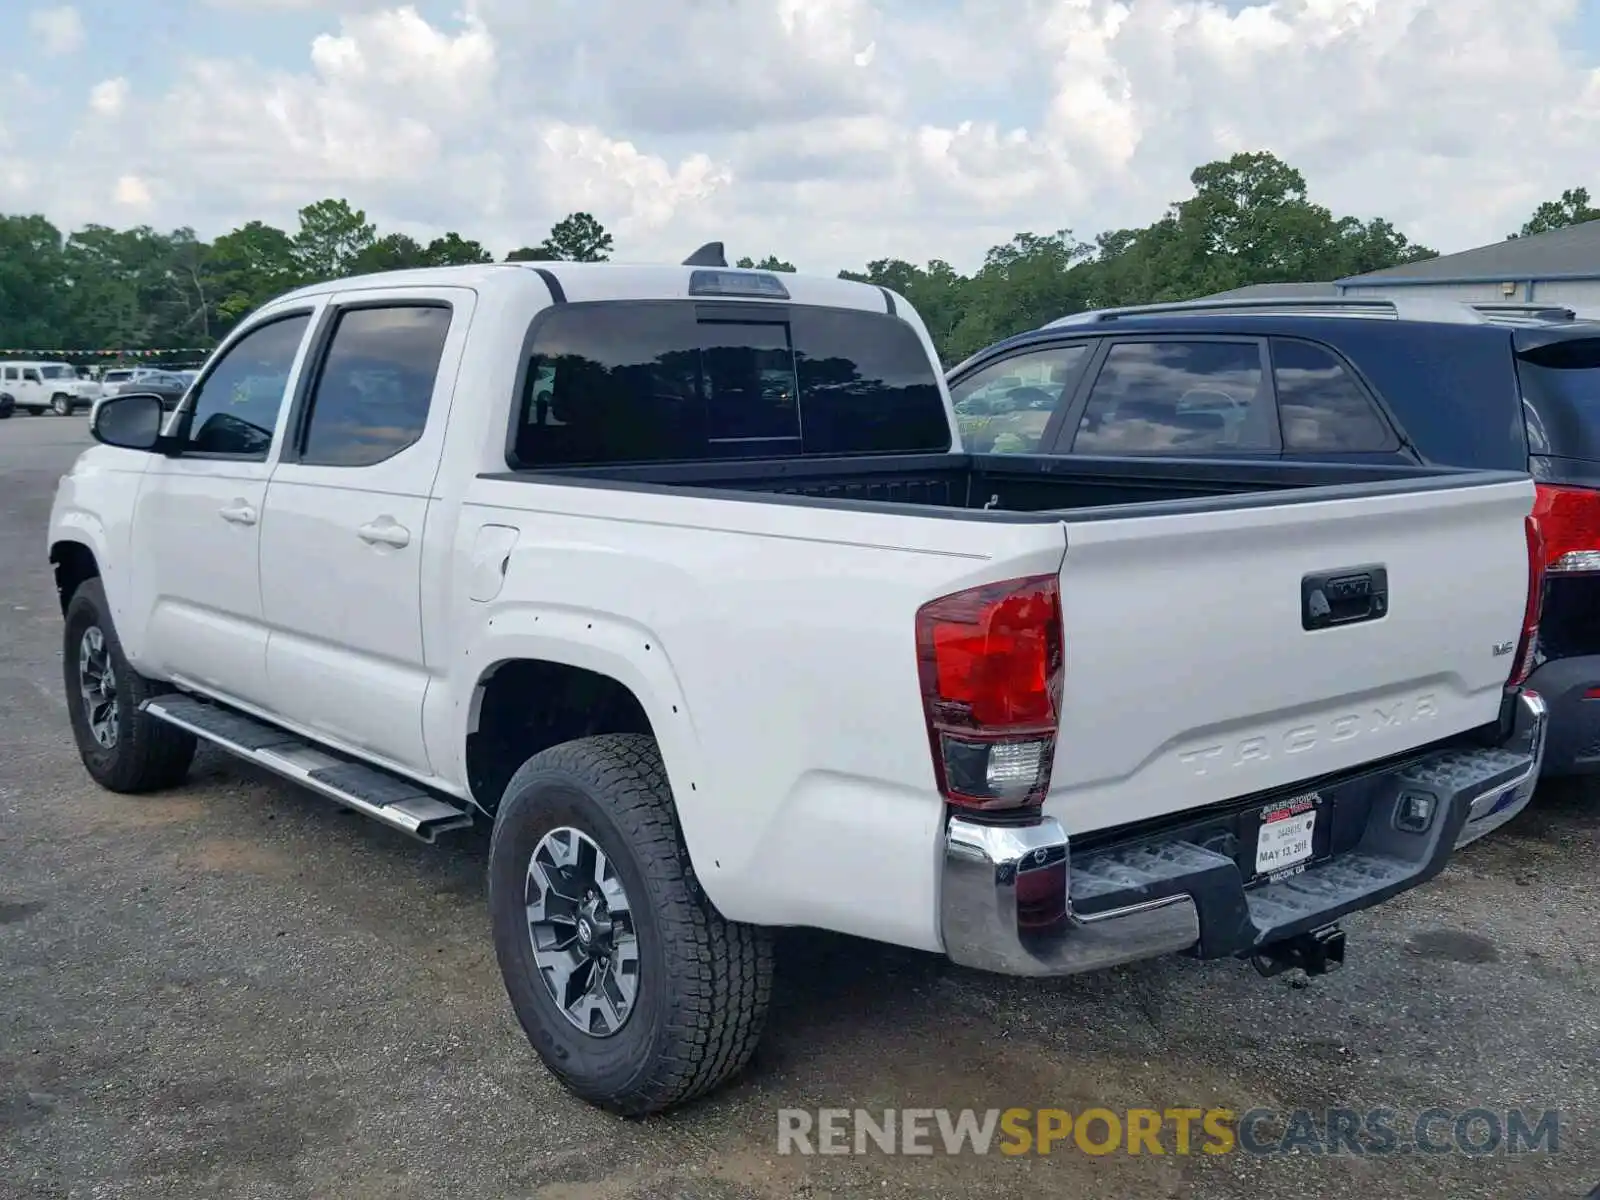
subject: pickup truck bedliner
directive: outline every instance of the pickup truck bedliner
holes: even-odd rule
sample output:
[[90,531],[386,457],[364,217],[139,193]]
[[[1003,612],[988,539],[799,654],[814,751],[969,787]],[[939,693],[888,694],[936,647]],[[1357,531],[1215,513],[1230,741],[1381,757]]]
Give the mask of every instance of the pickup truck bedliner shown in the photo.
[[[948,453],[728,462],[549,468],[488,472],[481,478],[675,491],[755,493],[795,501],[812,500],[919,512],[928,508],[960,510],[967,516],[1009,519],[1031,513],[1046,521],[1070,510],[1075,519],[1092,519],[1094,508],[1152,504],[1158,514],[1326,499],[1334,488],[1341,497],[1460,487],[1463,482],[1494,483],[1520,478],[1512,472],[1467,471],[1429,466],[1165,459],[1092,460],[1042,456]],[[1144,515],[1138,509],[1118,508],[1117,517]]]

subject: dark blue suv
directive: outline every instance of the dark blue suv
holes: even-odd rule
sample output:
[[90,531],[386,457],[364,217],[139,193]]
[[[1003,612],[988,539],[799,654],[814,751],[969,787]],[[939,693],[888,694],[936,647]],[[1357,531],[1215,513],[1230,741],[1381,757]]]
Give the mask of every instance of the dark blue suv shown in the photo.
[[1112,460],[1125,457],[1422,464],[1529,471],[1538,485],[1534,519],[1543,537],[1546,578],[1535,668],[1526,685],[1542,695],[1550,711],[1545,775],[1600,773],[1600,324],[1577,320],[1569,310],[1431,300],[1340,300],[1201,301],[1079,314],[991,346],[949,371],[948,380],[965,447],[973,452],[1043,454]]

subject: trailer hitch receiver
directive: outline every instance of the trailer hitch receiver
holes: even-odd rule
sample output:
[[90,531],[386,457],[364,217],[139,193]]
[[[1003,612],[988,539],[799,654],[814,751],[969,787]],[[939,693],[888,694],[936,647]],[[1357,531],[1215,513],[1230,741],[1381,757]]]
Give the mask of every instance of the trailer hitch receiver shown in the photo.
[[1337,925],[1330,925],[1264,946],[1251,960],[1257,972],[1266,977],[1275,976],[1293,968],[1299,968],[1308,976],[1322,975],[1342,967],[1345,956],[1345,935]]

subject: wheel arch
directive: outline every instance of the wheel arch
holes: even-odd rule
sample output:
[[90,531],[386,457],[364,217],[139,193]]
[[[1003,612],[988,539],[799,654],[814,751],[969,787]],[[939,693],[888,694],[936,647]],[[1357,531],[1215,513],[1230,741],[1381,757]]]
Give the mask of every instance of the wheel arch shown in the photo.
[[52,541],[49,550],[49,560],[52,564],[60,608],[64,615],[73,596],[82,584],[92,578],[103,578],[99,557],[89,541],[66,537],[58,537]]
[[641,654],[656,653],[660,664],[655,671],[596,643],[560,644],[517,639],[501,646],[472,682],[457,743],[461,749],[463,774],[474,802],[492,814],[512,773],[533,754],[566,740],[607,733],[644,733],[656,739],[675,799],[680,806],[684,795],[700,791],[704,786],[697,742],[681,690],[654,640],[640,640]]

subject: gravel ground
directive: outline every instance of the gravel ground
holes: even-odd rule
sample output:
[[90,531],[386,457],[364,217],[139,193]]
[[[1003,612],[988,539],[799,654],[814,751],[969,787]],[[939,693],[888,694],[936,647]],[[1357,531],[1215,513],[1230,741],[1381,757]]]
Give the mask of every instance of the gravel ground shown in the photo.
[[[186,787],[152,798],[118,798],[91,785],[76,759],[61,696],[58,612],[42,542],[55,481],[87,439],[83,417],[0,421],[0,1036],[0,1197],[663,1198],[1063,1195],[1128,1200],[1380,1195],[1387,1198],[1583,1196],[1600,1176],[1600,813],[1590,787],[1551,789],[1504,832],[1468,850],[1432,885],[1350,922],[1348,967],[1320,980],[1259,979],[1247,965],[1168,961],[1050,984],[983,978],[925,956],[824,935],[789,936],[780,946],[778,1000],[758,1061],[735,1085],[685,1112],[634,1124],[606,1117],[569,1098],[547,1077],[513,1021],[491,953],[484,904],[485,836],[424,848],[229,760],[204,753]],[[1049,1156],[794,1156],[776,1152],[779,1108],[1220,1107],[1559,1110],[1559,1149],[1531,1155],[1088,1155],[1065,1143]]]

